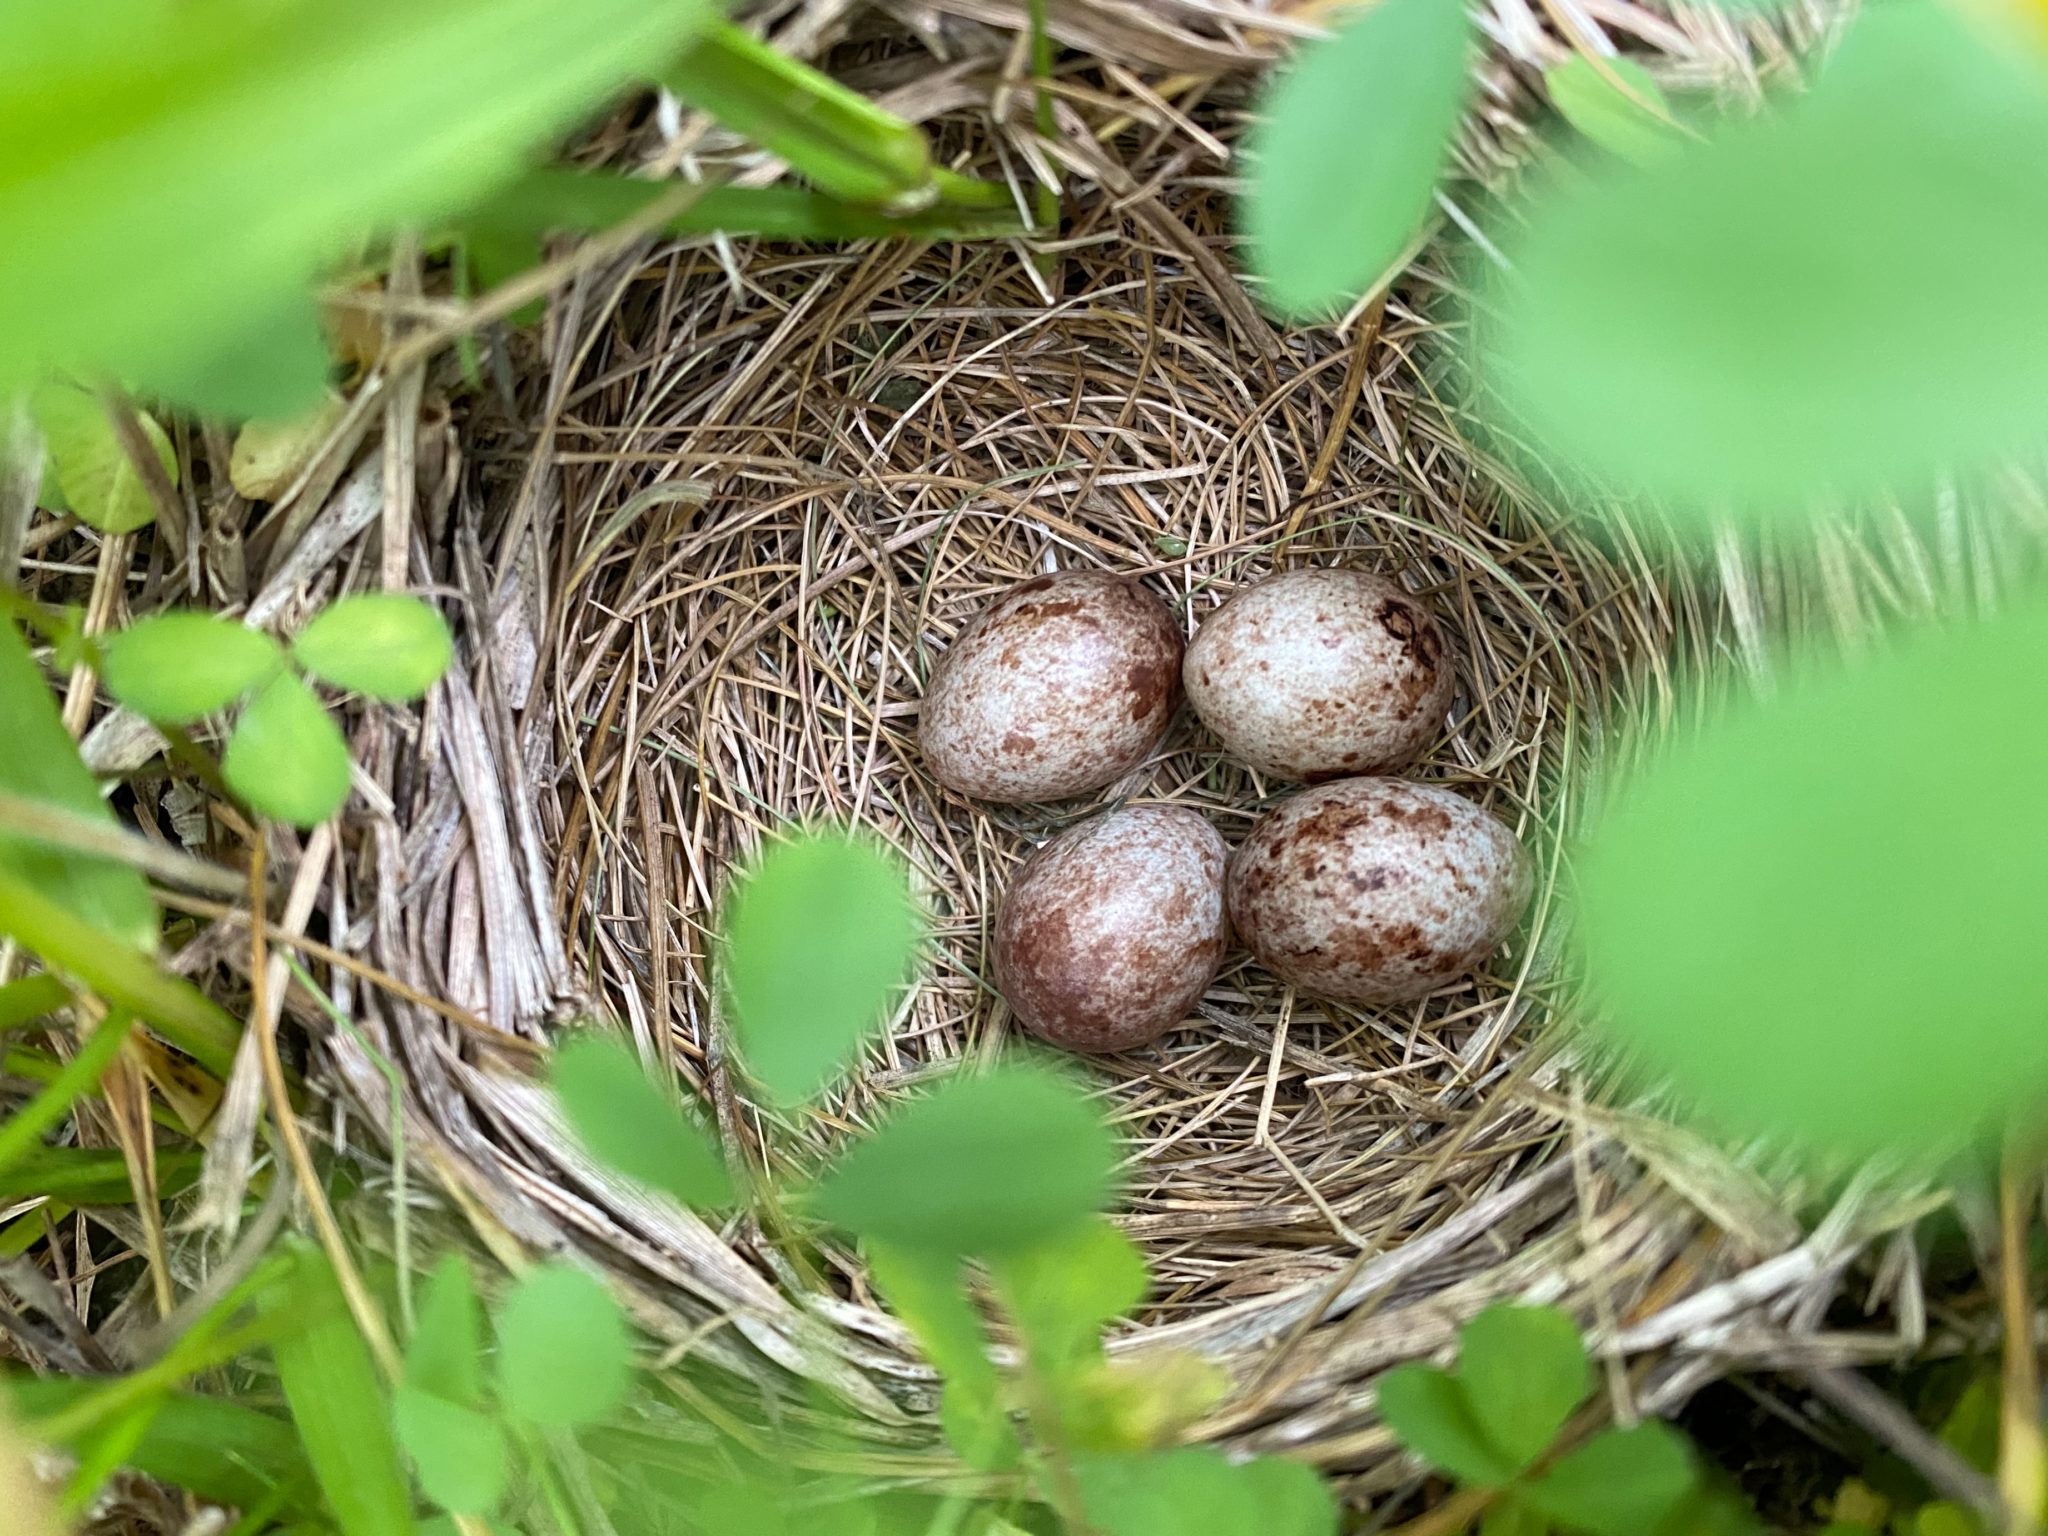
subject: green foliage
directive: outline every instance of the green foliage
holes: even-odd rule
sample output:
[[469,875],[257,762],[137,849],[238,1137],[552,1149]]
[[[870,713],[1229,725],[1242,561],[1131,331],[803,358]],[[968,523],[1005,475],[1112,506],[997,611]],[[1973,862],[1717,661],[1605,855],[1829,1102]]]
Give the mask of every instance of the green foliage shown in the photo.
[[1568,1315],[1550,1308],[1493,1305],[1472,1319],[1461,1332],[1458,1377],[1481,1433],[1519,1468],[1546,1450],[1571,1413],[1593,1388],[1592,1370],[1575,1324]]
[[189,350],[156,366],[148,381],[151,392],[164,395],[205,415],[232,420],[290,417],[318,406],[326,391],[332,366],[317,310],[309,294],[296,292],[259,316],[237,316],[233,330],[194,341]]
[[412,1536],[410,1501],[374,1363],[344,1304],[336,1281],[323,1256],[302,1252],[291,1283],[270,1305],[283,1310],[288,1324],[272,1342],[272,1356],[299,1438],[342,1536]]
[[805,69],[740,27],[720,21],[712,23],[669,71],[667,81],[681,98],[790,164],[822,190],[855,203],[920,207],[936,197],[929,143],[920,129],[892,115],[828,77]]
[[722,973],[740,1045],[752,1074],[780,1103],[798,1103],[819,1091],[839,1072],[881,1021],[885,1004],[910,973],[921,927],[901,863],[870,840],[816,830],[772,847],[728,895]]
[[126,0],[114,7],[25,4],[0,9],[0,114],[0,225],[18,233],[0,253],[0,386],[19,382],[55,358],[153,377],[288,303],[316,270],[369,229],[431,220],[472,200],[601,98],[679,47],[706,14],[699,0],[459,0],[423,7],[409,0],[251,5],[215,0],[173,6]]
[[412,1387],[466,1407],[478,1407],[482,1399],[482,1316],[468,1264],[460,1253],[448,1253],[439,1260],[430,1275],[422,1297],[415,1327],[405,1349],[405,1380]]
[[[61,490],[66,504],[82,521],[105,532],[116,533],[139,529],[154,520],[156,509],[98,398],[84,389],[69,384],[49,383],[36,390],[32,398],[34,416],[45,441],[49,472]],[[171,444],[158,423],[140,411],[136,417],[174,485],[179,467]],[[4,377],[7,351],[0,346],[0,377]],[[4,101],[0,101],[0,123],[5,121]],[[0,298],[0,312],[7,306]]]
[[1145,1457],[1083,1457],[1076,1460],[1074,1472],[1087,1518],[1106,1536],[1240,1536],[1255,1531],[1261,1536],[1335,1536],[1339,1516],[1328,1486],[1308,1467],[1274,1457],[1237,1464],[1208,1447],[1189,1447]]
[[1683,1439],[1660,1422],[1606,1430],[1545,1466],[1544,1457],[1592,1384],[1589,1362],[1571,1319],[1553,1309],[1495,1305],[1480,1314],[1461,1331],[1459,1365],[1455,1375],[1419,1363],[1399,1366],[1382,1377],[1377,1393],[1381,1415],[1407,1445],[1430,1464],[1471,1486],[1501,1490],[1483,1536],[1542,1536],[1552,1525],[1588,1536],[1648,1536],[1685,1513],[1701,1487],[1691,1454]]
[[71,993],[56,976],[48,972],[41,972],[0,986],[0,1032],[12,1029],[53,1011],[70,1000]]
[[440,1507],[458,1513],[482,1513],[494,1507],[505,1491],[510,1471],[504,1440],[497,1424],[487,1415],[406,1383],[398,1385],[391,1401],[397,1438],[413,1462],[422,1490]]
[[1470,32],[1466,9],[1455,0],[1379,0],[1332,40],[1305,46],[1274,88],[1250,150],[1257,173],[1243,214],[1255,268],[1265,280],[1267,302],[1286,315],[1314,312],[1349,299],[1388,274],[1422,226],[1469,91]]
[[[2048,993],[2048,894],[2040,878],[2048,843],[2048,801],[2035,794],[2001,794],[1995,786],[2028,784],[2048,755],[2048,713],[2017,703],[2034,695],[2048,652],[2048,606],[2037,601],[1978,624],[1906,637],[1892,652],[1849,669],[1813,669],[1792,680],[1772,703],[1740,705],[1643,774],[1596,825],[1581,864],[1581,927],[1590,973],[1607,1004],[1608,1029],[1725,1123],[1849,1152],[1886,1148],[1932,1156],[1995,1129],[2048,1094],[2048,1035],[2040,1029],[2040,999]],[[1958,743],[1970,748],[1967,779],[1954,769]]]
[[1559,113],[1589,141],[1635,165],[1647,167],[1667,163],[1680,151],[1683,141],[1672,124],[1673,112],[1663,91],[1640,64],[1623,56],[1605,56],[1598,62],[1576,51],[1565,62],[1544,72],[1545,87]]
[[332,684],[390,702],[408,702],[419,698],[444,674],[453,657],[452,639],[440,611],[417,599],[396,594],[366,594],[339,599],[317,615],[293,641],[293,656],[310,674]]
[[866,1255],[874,1282],[944,1378],[940,1416],[949,1441],[969,1466],[993,1470],[1014,1465],[1020,1450],[1009,1422],[999,1375],[988,1354],[990,1340],[962,1289],[961,1264],[955,1255],[894,1247],[883,1241],[869,1240]]
[[534,1268],[512,1291],[499,1313],[499,1397],[509,1411],[534,1424],[568,1426],[588,1423],[604,1415],[624,1397],[631,1378],[631,1344],[625,1322],[601,1283],[583,1270],[564,1262]]
[[954,1074],[926,1097],[895,1112],[869,1137],[855,1144],[822,1179],[816,1199],[820,1214],[849,1230],[908,1249],[979,1255],[1010,1255],[1057,1236],[1103,1206],[1111,1190],[1114,1149],[1109,1134],[1078,1087],[1043,1066],[1008,1064],[981,1075]]
[[555,1053],[553,1086],[570,1123],[593,1156],[637,1181],[668,1192],[688,1206],[722,1206],[733,1198],[732,1184],[716,1144],[644,1073],[634,1055],[617,1041],[586,1031]]
[[50,1083],[25,1104],[18,1107],[0,1124],[0,1173],[41,1151],[41,1136],[65,1119],[77,1099],[94,1089],[127,1038],[134,1021],[132,1013],[111,1011]]
[[104,644],[102,674],[108,690],[121,703],[159,724],[185,724],[231,705],[282,665],[282,654],[275,642],[261,631],[197,610],[178,610],[145,619],[110,637]]
[[[2048,177],[2048,82],[2026,47],[2003,50],[1963,15],[1932,0],[1906,0],[1862,11],[1810,92],[1767,118],[1732,125],[1650,175],[1620,168],[1533,206],[1504,291],[1491,362],[1521,412],[1571,465],[1699,511],[1751,513],[1799,509],[1811,492],[1918,483],[1942,466],[1975,464],[2041,442],[2048,413],[2048,372],[2035,339],[2048,327]],[[1940,284],[1942,303],[1902,299]],[[1968,281],[1947,283],[1958,259],[1967,260]]]
[[222,756],[222,772],[230,788],[257,811],[305,827],[315,826],[335,814],[346,800],[350,784],[350,761],[346,741],[330,716],[299,677],[287,672],[275,676],[246,706]]
[[1665,1424],[1651,1420],[1629,1429],[1609,1429],[1558,1460],[1547,1471],[1527,1484],[1523,1496],[1560,1526],[1592,1536],[1639,1536],[1656,1529],[1679,1506],[1694,1486],[1696,1476],[1689,1449],[1679,1435]]
[[[52,805],[111,827],[117,825],[64,727],[55,702],[32,655],[12,621],[0,617],[0,716],[7,724],[0,732],[0,791]],[[0,830],[0,872],[121,945],[141,949],[154,948],[158,915],[140,873],[124,864],[31,841]],[[0,913],[0,931],[13,931],[4,913]]]

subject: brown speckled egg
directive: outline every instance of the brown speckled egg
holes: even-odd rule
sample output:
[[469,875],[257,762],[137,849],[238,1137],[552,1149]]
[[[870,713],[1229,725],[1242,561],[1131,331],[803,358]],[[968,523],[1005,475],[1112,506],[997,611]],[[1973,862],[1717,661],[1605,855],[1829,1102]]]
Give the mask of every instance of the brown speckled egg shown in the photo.
[[1227,885],[1229,917],[1246,947],[1274,974],[1308,994],[1346,1001],[1385,1004],[1417,998],[1484,964],[1514,927],[1528,899],[1532,878],[1517,838],[1495,818],[1452,791],[1388,778],[1355,778],[1307,790],[1289,799],[1257,825],[1232,860]]
[[923,703],[918,734],[925,759],[940,782],[967,795],[998,802],[1051,801],[1109,785],[1142,763],[1169,724],[1179,696],[1181,637],[1166,609],[1140,585],[1106,573],[1074,572],[1036,577],[1007,592],[974,620],[939,661]]
[[1271,775],[1311,782],[1402,767],[1422,755],[1442,730],[1455,685],[1455,667],[1442,631],[1430,610],[1393,581],[1361,571],[1317,567],[1280,574],[1243,589],[1204,622],[1187,649],[1183,670],[1187,695],[1200,717],[1233,756]]
[[1197,812],[1173,807],[1132,806],[1091,818],[1052,839],[1031,856],[1007,892],[996,916],[993,944],[995,983],[1026,1030],[1057,1046],[1085,1052],[1119,1051],[1146,1044],[1185,1019],[1218,970],[1226,940],[1223,889],[1227,850],[1219,834]]

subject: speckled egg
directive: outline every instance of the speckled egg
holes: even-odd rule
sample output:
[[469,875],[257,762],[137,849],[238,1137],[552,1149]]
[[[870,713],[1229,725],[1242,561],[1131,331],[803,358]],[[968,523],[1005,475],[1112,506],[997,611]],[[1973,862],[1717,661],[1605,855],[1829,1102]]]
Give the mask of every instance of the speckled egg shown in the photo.
[[1146,1044],[1185,1019],[1218,971],[1226,941],[1223,887],[1227,851],[1221,837],[1199,814],[1179,807],[1131,806],[1091,818],[1054,838],[1032,855],[1009,888],[997,913],[992,943],[996,985],[1025,1029],[1054,1045],[1085,1052],[1119,1051]]
[[1204,622],[1186,651],[1183,671],[1188,700],[1230,754],[1268,774],[1311,782],[1396,768],[1419,758],[1442,730],[1455,685],[1455,667],[1441,627],[1425,605],[1389,579],[1355,570],[1318,567],[1276,575],[1240,591]]
[[1517,923],[1532,887],[1527,861],[1514,834],[1492,816],[1450,790],[1384,778],[1354,778],[1302,791],[1262,820],[1234,855],[1227,880],[1228,915],[1244,944],[1272,973],[1310,995],[1383,1005],[1416,998],[1484,965]]
[[1039,576],[1012,588],[975,619],[940,659],[922,705],[919,733],[923,756],[939,782],[970,796],[997,802],[1052,801],[1107,786],[1142,763],[1167,728],[1178,702],[1182,640],[1164,605],[1135,583],[1106,573],[1074,572]]

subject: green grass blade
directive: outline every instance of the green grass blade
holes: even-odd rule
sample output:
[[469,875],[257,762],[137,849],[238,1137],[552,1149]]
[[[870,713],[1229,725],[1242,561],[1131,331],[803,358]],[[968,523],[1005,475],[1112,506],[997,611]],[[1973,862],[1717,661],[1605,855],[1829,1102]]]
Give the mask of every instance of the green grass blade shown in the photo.
[[134,1022],[133,1015],[122,1011],[111,1012],[51,1083],[0,1125],[0,1174],[4,1174],[40,1146],[42,1135],[63,1119],[78,1098],[93,1089],[124,1043]]
[[62,1006],[70,1000],[70,994],[59,979],[50,973],[44,972],[0,986],[0,1031],[17,1028]]
[[835,81],[786,56],[729,22],[713,24],[668,72],[665,81],[689,104],[711,113],[721,123],[784,160],[819,189],[856,202],[921,208],[934,199],[930,145],[923,132]]
[[[69,1147],[45,1147],[22,1156],[0,1176],[0,1201],[44,1196],[73,1205],[120,1205],[132,1203],[133,1191],[125,1161],[119,1150]],[[160,1196],[167,1200],[187,1191],[197,1180],[201,1159],[199,1152],[158,1152],[157,1169]]]

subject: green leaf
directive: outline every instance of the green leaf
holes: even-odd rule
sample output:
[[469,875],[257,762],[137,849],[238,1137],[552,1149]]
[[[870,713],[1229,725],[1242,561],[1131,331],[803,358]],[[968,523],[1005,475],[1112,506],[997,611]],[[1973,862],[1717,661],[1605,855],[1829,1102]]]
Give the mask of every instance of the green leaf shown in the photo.
[[1475,1420],[1488,1441],[1521,1468],[1546,1451],[1572,1411],[1592,1390],[1592,1371],[1576,1325],[1569,1316],[1553,1308],[1492,1305],[1461,1329],[1458,1375]]
[[1015,1464],[1019,1449],[1002,1399],[1001,1380],[988,1352],[991,1342],[964,1290],[958,1257],[899,1248],[871,1239],[864,1247],[872,1278],[896,1315],[911,1329],[922,1349],[944,1378],[941,1421],[951,1445],[971,1467],[995,1471]]
[[1624,56],[1605,56],[1598,62],[1576,51],[1563,63],[1545,71],[1545,87],[1562,117],[1591,142],[1633,164],[1648,167],[1669,162],[1684,143],[1672,124],[1673,112],[1663,91],[1639,63]]
[[[7,723],[0,735],[0,791],[49,804],[113,827],[117,819],[99,796],[95,782],[79,756],[39,667],[12,621],[0,617],[0,715]],[[131,866],[16,837],[0,829],[0,870],[124,946],[153,951],[158,927],[157,913],[141,875]]]
[[1939,1428],[1938,1437],[1973,1467],[1989,1475],[1995,1473],[2001,1424],[2000,1379],[1996,1367],[1982,1369],[1972,1377]]
[[460,1406],[474,1408],[482,1403],[481,1347],[482,1343],[481,1313],[468,1263],[461,1254],[450,1252],[439,1259],[425,1286],[414,1329],[405,1350],[405,1380],[409,1385]]
[[309,672],[327,682],[393,703],[418,699],[445,673],[453,655],[452,638],[439,611],[418,599],[396,594],[367,594],[337,600],[312,620],[293,642],[293,655]]
[[282,1303],[295,1325],[272,1342],[272,1353],[299,1438],[343,1536],[412,1536],[409,1497],[374,1363],[351,1318],[325,1258],[309,1253],[302,1255],[295,1280]]
[[472,200],[631,80],[659,67],[707,15],[702,0],[449,0],[424,7],[409,0],[247,5],[226,0],[167,5],[128,0],[110,14],[106,6],[14,5],[0,11],[0,220],[14,235],[0,252],[0,383],[18,380],[55,358],[79,359],[153,378],[287,303],[309,277],[372,229],[427,224]]
[[781,1103],[798,1103],[817,1093],[843,1068],[881,1021],[886,1004],[909,975],[921,928],[901,862],[875,843],[838,832],[804,833],[770,849],[728,896],[723,949],[723,980],[732,1005],[736,1033],[750,1073]]
[[1103,1206],[1111,1190],[1114,1150],[1110,1134],[1081,1091],[1063,1077],[1038,1066],[1011,1064],[977,1076],[955,1074],[925,1097],[890,1115],[873,1135],[857,1143],[825,1174],[816,1198],[823,1217],[866,1237],[920,1250],[985,1255],[1011,1254],[1053,1237]]
[[149,390],[202,414],[230,420],[291,417],[317,407],[325,397],[332,365],[318,312],[309,294],[299,293],[274,306],[270,312],[213,337],[149,375]]
[[1643,1536],[1671,1514],[1695,1486],[1697,1475],[1686,1442],[1667,1425],[1652,1420],[1627,1430],[1609,1429],[1560,1460],[1525,1489],[1529,1502],[1569,1529],[1593,1536]]
[[1915,1514],[1913,1536],[1985,1536],[1985,1526],[1966,1506],[1950,1501],[1938,1501],[1921,1507]]
[[[127,1464],[146,1475],[218,1503],[248,1508],[282,1488],[289,1508],[303,1509],[314,1499],[312,1471],[289,1423],[233,1401],[191,1393],[171,1393],[163,1398],[145,1433],[127,1457]],[[4,1385],[18,1413],[30,1420],[58,1413],[85,1398],[102,1383],[88,1379],[54,1376],[45,1378],[7,1377]]]
[[1503,1494],[1490,1505],[1481,1521],[1478,1536],[1546,1536],[1550,1529],[1548,1520],[1509,1491]]
[[229,786],[256,811],[304,827],[313,827],[335,814],[346,800],[350,783],[350,761],[346,743],[337,725],[303,682],[287,671],[273,678],[246,706],[223,754],[222,771]]
[[[133,1190],[125,1160],[119,1150],[53,1146],[20,1159],[0,1174],[0,1199],[11,1200],[43,1195],[73,1205],[125,1205],[133,1202]],[[184,1192],[197,1181],[201,1153],[194,1152],[159,1152],[156,1167],[160,1194],[166,1201]]]
[[[1729,1128],[1795,1137],[1820,1148],[1938,1156],[2048,1096],[2048,1033],[2040,1025],[2048,984],[2048,797],[1987,788],[2031,783],[2048,757],[2048,711],[2027,707],[2048,664],[2048,606],[2037,600],[1991,621],[1905,637],[1890,653],[1850,668],[1815,668],[1790,679],[1771,704],[1743,703],[1640,776],[1595,826],[1579,866],[1582,940],[1607,1030]],[[1968,746],[1967,784],[1956,777],[1959,743]]]
[[1344,302],[1388,274],[1423,225],[1467,99],[1472,48],[1466,9],[1458,0],[1379,0],[1333,39],[1304,46],[1271,93],[1252,143],[1253,185],[1244,213],[1254,269],[1265,279],[1267,301],[1284,315],[1304,314]]
[[[71,510],[86,524],[110,534],[135,530],[151,523],[156,508],[115,432],[99,399],[82,388],[53,382],[36,390],[32,397],[33,414],[44,437],[51,472]],[[174,485],[179,474],[176,456],[161,427],[146,413],[137,412],[137,419]],[[0,348],[0,374],[4,374],[7,351]],[[0,101],[0,123],[6,118],[4,101]],[[10,250],[31,242],[10,242]],[[0,271],[8,264],[0,255]],[[8,307],[0,297],[0,313]]]
[[1461,1383],[1451,1375],[1427,1365],[1408,1363],[1388,1371],[1378,1382],[1377,1399],[1380,1415],[1407,1447],[1436,1468],[1476,1487],[1505,1487],[1521,1468],[1488,1440]]
[[561,1262],[534,1269],[514,1288],[499,1314],[499,1390],[506,1409],[536,1424],[574,1426],[598,1419],[623,1399],[631,1379],[631,1341],[623,1318],[600,1282],[579,1268]]
[[63,982],[50,972],[40,972],[0,986],[0,1031],[10,1030],[43,1016],[68,1003],[72,995]]
[[[1736,124],[1652,174],[1615,168],[1534,206],[1502,292],[1490,369],[1549,449],[1583,471],[1701,512],[1761,515],[1804,509],[1812,493],[1923,483],[1935,470],[1990,461],[2048,438],[2048,373],[2036,339],[2048,330],[2048,180],[2035,173],[2048,156],[2048,82],[2026,48],[2000,52],[1960,13],[1927,0],[1864,9],[1809,94],[1772,117]],[[1957,252],[1969,252],[1969,280],[1947,288]],[[1940,285],[1942,303],[1901,300]]]
[[399,1441],[413,1461],[422,1490],[440,1507],[460,1514],[481,1514],[492,1508],[502,1496],[508,1480],[508,1462],[504,1440],[496,1423],[485,1415],[409,1384],[400,1384],[393,1394],[393,1418]]
[[1336,1503],[1324,1482],[1307,1466],[1277,1458],[1262,1458],[1236,1465],[1210,1447],[1188,1447],[1145,1456],[1075,1457],[1073,1469],[1086,1518],[1105,1536],[1279,1536],[1333,1536],[1339,1527]]
[[669,1192],[686,1205],[705,1208],[729,1203],[734,1196],[731,1182],[716,1145],[644,1074],[636,1057],[618,1042],[587,1031],[557,1051],[554,1067],[554,1088],[572,1128],[595,1157],[637,1181]]
[[1037,1244],[1000,1256],[990,1268],[1006,1306],[1040,1370],[1056,1381],[1084,1361],[1098,1358],[1100,1328],[1137,1306],[1150,1283],[1145,1261],[1133,1242],[1106,1220],[1092,1217]]
[[149,719],[162,724],[183,725],[227,706],[266,678],[282,664],[282,651],[267,634],[199,610],[180,610],[144,619],[109,638],[103,646],[103,679],[115,699]]

